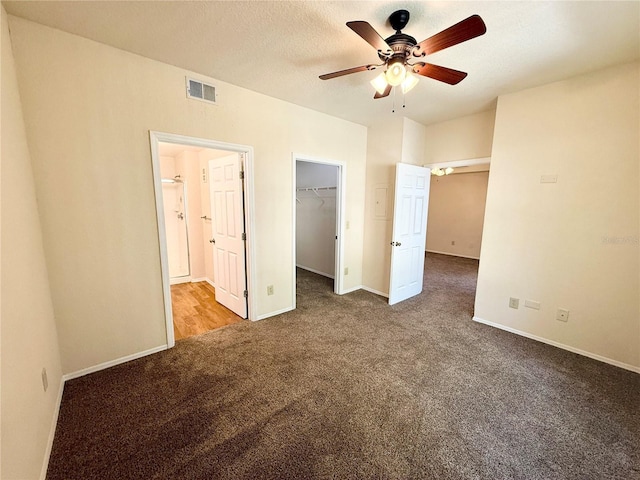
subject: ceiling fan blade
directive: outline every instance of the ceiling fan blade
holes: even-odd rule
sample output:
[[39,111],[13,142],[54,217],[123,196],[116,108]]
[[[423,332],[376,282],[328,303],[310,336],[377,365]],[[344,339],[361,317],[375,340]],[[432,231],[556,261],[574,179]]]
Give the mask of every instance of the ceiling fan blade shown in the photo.
[[384,92],[381,94],[377,92],[376,93],[374,96],[374,99],[384,98],[390,94],[392,87],[391,85],[387,85],[387,86]]
[[464,20],[417,44],[412,54],[417,57],[431,54],[482,35],[486,32],[486,26],[479,15],[473,15]]
[[413,66],[413,72],[451,85],[456,85],[466,77],[467,73],[459,71],[449,68],[427,63],[420,63]]
[[352,21],[345,24],[376,49],[382,52],[392,51],[387,43],[369,23],[365,21]]
[[375,65],[366,65],[343,70],[330,73],[318,76],[321,80],[326,80],[346,75],[360,72],[368,70],[373,70],[378,67]]

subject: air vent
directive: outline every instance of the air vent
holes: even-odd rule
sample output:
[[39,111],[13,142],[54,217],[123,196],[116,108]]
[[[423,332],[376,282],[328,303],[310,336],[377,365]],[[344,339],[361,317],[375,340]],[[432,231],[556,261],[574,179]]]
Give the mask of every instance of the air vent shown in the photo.
[[187,97],[204,101],[209,103],[216,104],[216,87],[188,77],[186,77],[186,89]]

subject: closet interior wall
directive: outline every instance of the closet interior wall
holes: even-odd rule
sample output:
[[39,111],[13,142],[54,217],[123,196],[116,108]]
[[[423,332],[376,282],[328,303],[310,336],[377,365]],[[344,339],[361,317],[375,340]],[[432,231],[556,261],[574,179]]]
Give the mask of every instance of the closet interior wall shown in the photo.
[[336,219],[336,200],[338,173],[338,166],[302,161],[296,161],[296,266],[322,275],[331,278],[335,277]]

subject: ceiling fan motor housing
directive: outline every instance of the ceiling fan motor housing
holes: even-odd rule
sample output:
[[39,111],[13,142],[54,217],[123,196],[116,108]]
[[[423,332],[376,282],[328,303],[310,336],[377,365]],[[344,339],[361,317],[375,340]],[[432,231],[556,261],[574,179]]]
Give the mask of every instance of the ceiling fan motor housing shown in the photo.
[[397,58],[399,57],[405,59],[409,57],[417,43],[414,37],[401,33],[397,33],[392,35],[385,40],[393,52],[390,56],[388,53],[379,51],[379,56],[381,60],[385,61],[391,58]]

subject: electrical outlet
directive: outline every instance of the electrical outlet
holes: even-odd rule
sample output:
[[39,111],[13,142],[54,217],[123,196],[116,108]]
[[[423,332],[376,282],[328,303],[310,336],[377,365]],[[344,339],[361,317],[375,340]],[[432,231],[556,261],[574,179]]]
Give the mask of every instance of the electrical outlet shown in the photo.
[[569,312],[569,310],[559,308],[557,311],[556,320],[566,322],[568,322]]
[[48,378],[46,368],[43,368],[41,374],[42,382],[45,393],[46,392],[48,388]]
[[536,301],[529,300],[525,300],[525,307],[527,307],[533,309],[540,310],[540,303]]
[[509,307],[514,309],[518,309],[519,307],[519,299],[512,297],[510,297],[509,302]]
[[348,272],[348,267],[345,267],[344,270],[344,275],[348,275],[349,271]]
[[273,295],[274,293],[274,286],[272,285],[268,285],[267,288],[267,295]]

